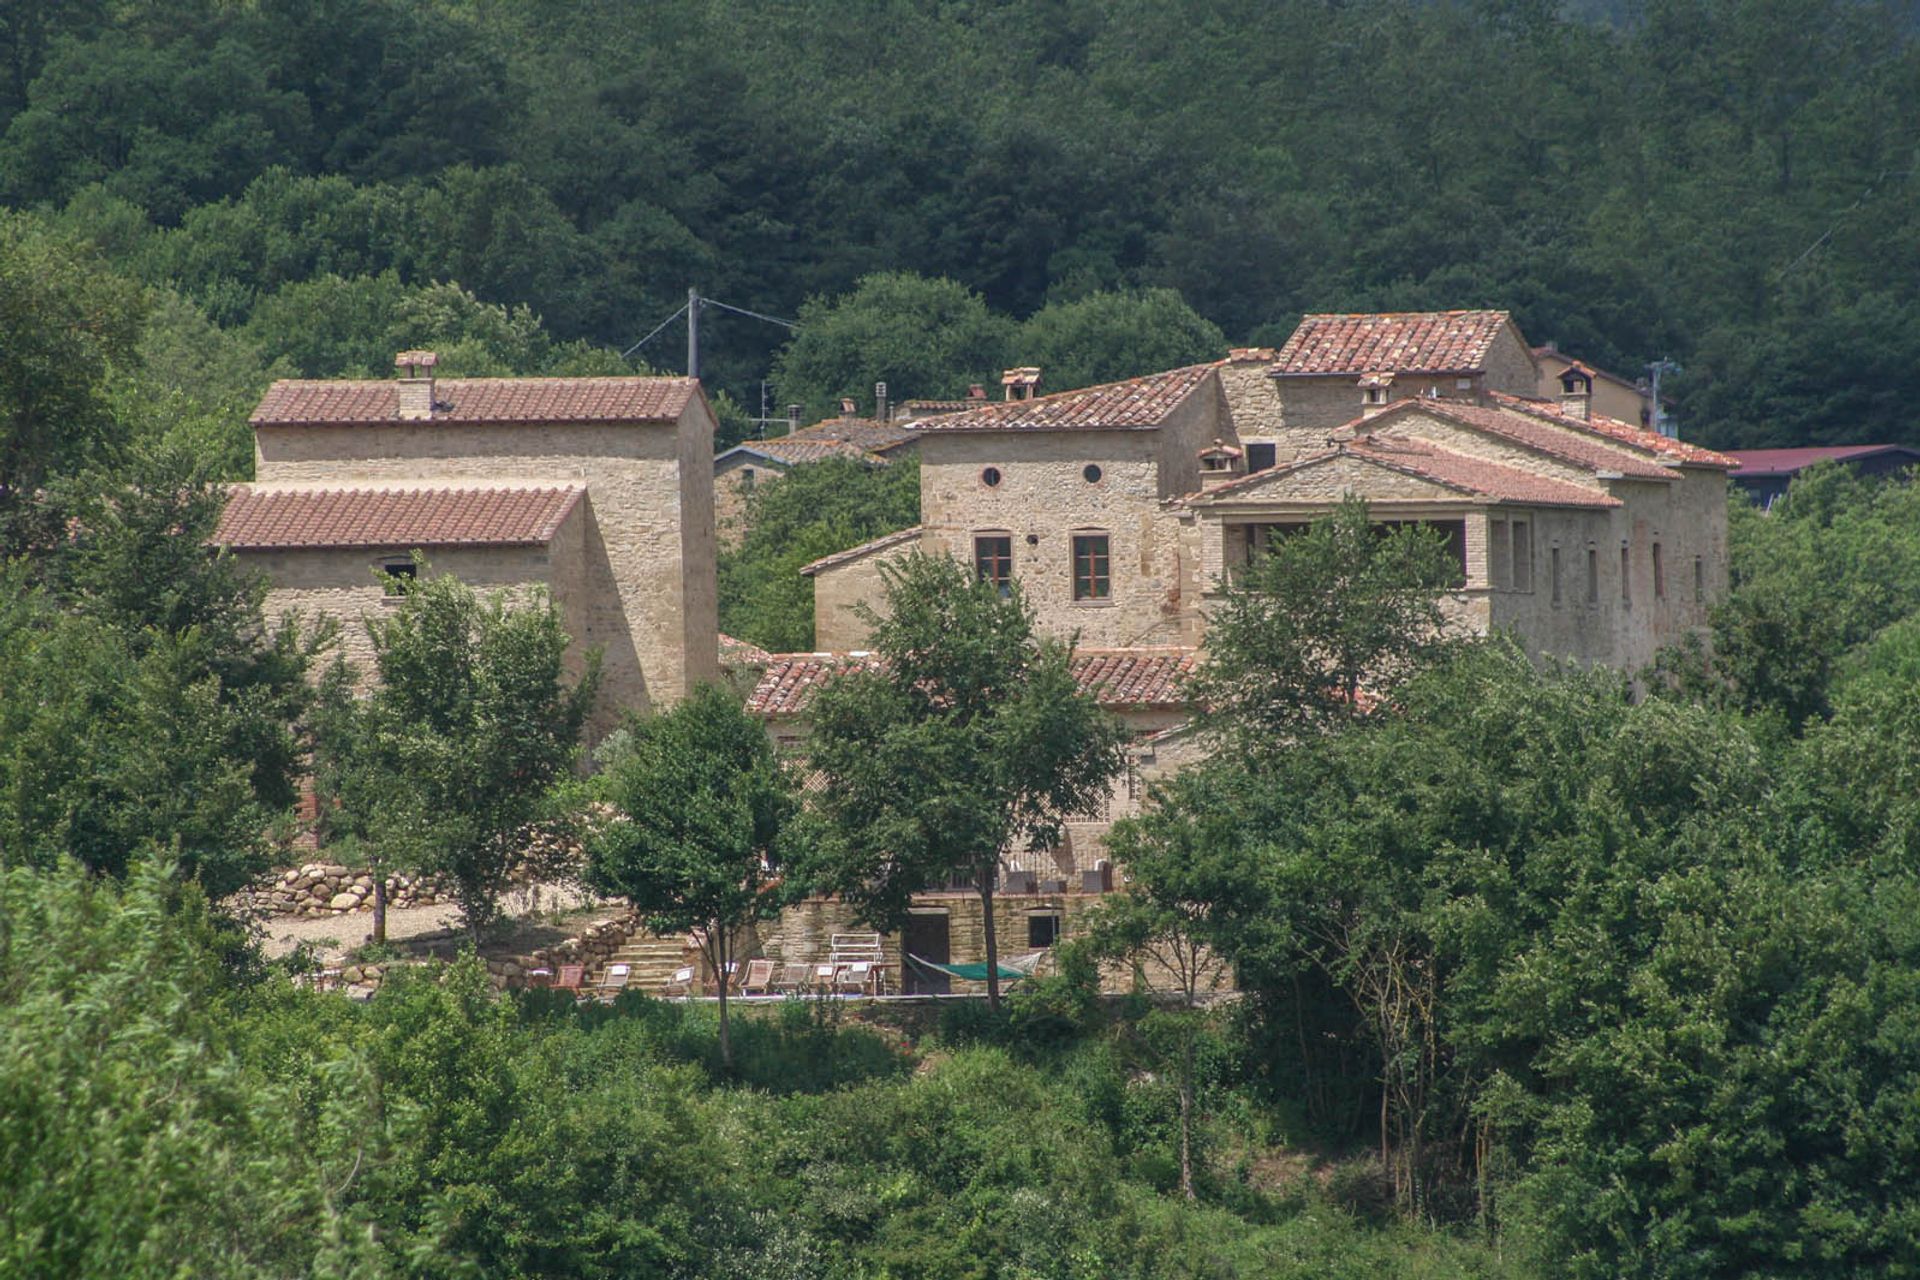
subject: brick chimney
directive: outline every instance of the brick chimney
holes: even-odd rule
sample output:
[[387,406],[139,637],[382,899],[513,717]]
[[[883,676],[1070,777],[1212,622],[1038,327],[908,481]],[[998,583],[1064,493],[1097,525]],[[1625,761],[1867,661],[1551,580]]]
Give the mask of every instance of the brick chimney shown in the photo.
[[1002,380],[1006,400],[1027,400],[1034,397],[1042,373],[1039,367],[1018,367],[1005,370]]
[[412,350],[398,353],[395,358],[395,365],[401,372],[397,382],[397,416],[403,420],[430,420],[434,409],[434,368],[437,363],[437,355],[432,351]]
[[1559,375],[1562,390],[1559,407],[1564,415],[1582,420],[1590,418],[1593,372],[1582,364],[1575,362]]
[[984,401],[988,398],[984,384],[971,384],[968,390],[966,399],[973,401]]

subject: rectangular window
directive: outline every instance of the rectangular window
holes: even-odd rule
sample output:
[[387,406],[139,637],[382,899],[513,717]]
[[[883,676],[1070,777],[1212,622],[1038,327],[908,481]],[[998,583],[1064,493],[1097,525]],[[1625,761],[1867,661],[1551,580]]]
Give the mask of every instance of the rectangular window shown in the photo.
[[1276,464],[1276,445],[1272,442],[1249,441],[1246,445],[1247,470],[1249,474],[1273,468]]
[[1011,535],[1007,534],[977,535],[974,540],[974,559],[978,577],[997,586],[1003,595],[1009,594],[1012,574]]
[[389,597],[399,597],[405,594],[417,576],[417,564],[409,559],[388,561],[380,565],[381,580],[384,594]]
[[1060,935],[1061,917],[1057,914],[1035,914],[1027,917],[1028,923],[1028,949],[1036,950],[1054,946]]
[[1495,520],[1489,522],[1489,586],[1496,589],[1504,588],[1511,585],[1510,546],[1508,522],[1504,520]]
[[1514,519],[1511,523],[1513,588],[1517,591],[1531,591],[1533,587],[1533,554],[1530,522]]
[[1654,596],[1657,601],[1666,597],[1662,548],[1659,542],[1653,542],[1651,546],[1651,559],[1652,563]]
[[1108,534],[1073,534],[1072,541],[1073,569],[1073,601],[1107,600],[1110,595],[1110,559]]
[[1599,599],[1598,562],[1597,549],[1589,547],[1587,551],[1587,604],[1596,605]]
[[1550,577],[1551,599],[1552,604],[1556,606],[1560,605],[1562,601],[1561,554],[1559,547],[1551,547],[1550,552]]
[[1704,564],[1701,557],[1695,556],[1693,562],[1694,590],[1694,599],[1696,603],[1703,603],[1705,595]]
[[1623,604],[1631,605],[1630,572],[1630,548],[1624,544],[1620,550],[1620,597]]

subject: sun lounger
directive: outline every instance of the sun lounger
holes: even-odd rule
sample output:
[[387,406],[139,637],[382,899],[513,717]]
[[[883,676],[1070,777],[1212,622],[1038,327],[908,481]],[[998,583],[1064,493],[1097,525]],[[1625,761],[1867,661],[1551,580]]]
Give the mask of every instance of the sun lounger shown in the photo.
[[690,993],[694,980],[694,969],[690,965],[676,970],[662,986],[662,995],[679,995],[684,996]]
[[564,964],[559,967],[557,976],[552,984],[554,988],[569,991],[577,995],[580,991],[584,982],[585,966],[578,964]]
[[623,963],[610,965],[601,981],[594,990],[595,997],[610,1000],[627,986],[631,972],[630,965]]
[[745,975],[740,985],[740,995],[760,994],[771,994],[775,967],[773,960],[761,959],[748,962]]

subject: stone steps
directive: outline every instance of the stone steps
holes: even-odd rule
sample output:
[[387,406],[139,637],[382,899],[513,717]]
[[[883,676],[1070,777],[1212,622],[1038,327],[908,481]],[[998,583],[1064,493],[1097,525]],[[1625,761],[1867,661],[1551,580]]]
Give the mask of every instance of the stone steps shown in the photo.
[[[657,995],[679,969],[692,962],[683,935],[668,938],[642,933],[632,936],[608,958],[607,964],[624,963],[631,967],[628,987]],[[606,972],[604,968],[589,977],[595,982]]]

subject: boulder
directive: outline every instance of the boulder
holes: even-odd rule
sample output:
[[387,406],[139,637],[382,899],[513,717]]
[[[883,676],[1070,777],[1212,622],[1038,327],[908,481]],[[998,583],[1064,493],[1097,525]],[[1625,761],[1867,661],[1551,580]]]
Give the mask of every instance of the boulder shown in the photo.
[[351,910],[360,904],[360,897],[350,892],[341,892],[334,895],[330,900],[328,905],[331,910],[338,911]]

